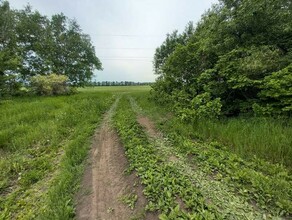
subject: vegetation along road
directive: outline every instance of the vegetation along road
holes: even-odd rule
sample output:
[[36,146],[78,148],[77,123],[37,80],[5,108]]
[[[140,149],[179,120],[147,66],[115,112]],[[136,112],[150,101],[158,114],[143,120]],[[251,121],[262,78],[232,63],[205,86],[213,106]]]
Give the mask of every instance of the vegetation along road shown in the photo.
[[[77,23],[77,19],[71,19],[62,13],[50,16],[44,15],[28,6],[21,10],[12,8],[8,0],[0,0],[0,220],[71,220],[127,220],[131,219],[192,220],[217,220],[292,219],[292,6],[291,0],[220,0],[204,13],[197,23],[190,22],[182,32],[175,31],[167,34],[165,39],[153,52],[153,69],[156,76],[156,82],[148,83],[149,78],[142,79],[150,64],[148,57],[119,57],[104,57],[106,72],[109,81],[97,83],[96,70],[103,70],[103,64],[95,52],[96,45]],[[92,5],[97,1],[88,1],[77,5],[76,14],[82,17],[82,24],[88,23],[95,39],[105,39],[115,44],[100,43],[99,50],[121,51],[121,55],[130,55],[125,50],[140,52],[150,49],[142,40],[135,47],[134,39],[153,38],[145,34],[117,33],[129,26],[132,33],[153,29],[154,33],[166,26],[162,13],[170,4],[152,4],[148,1],[116,1],[98,1],[98,7]],[[194,1],[186,1],[178,7],[173,3],[180,13],[170,13],[173,21],[188,17],[181,7],[190,8]],[[159,17],[154,23],[164,21],[159,29],[147,21],[153,16],[146,14],[153,10]],[[114,22],[93,24],[102,15],[101,21],[119,14],[124,15]],[[127,39],[129,46],[119,45],[108,37]],[[53,8],[57,5],[49,1],[39,1],[43,8]],[[131,23],[122,25],[126,14],[139,25]],[[135,76],[142,82],[117,81],[117,79],[130,79]],[[62,5],[71,12],[68,1],[59,1],[58,8]],[[151,10],[134,6],[146,2]],[[105,13],[87,13],[88,9],[103,10]],[[80,11],[86,5],[86,15],[81,16]],[[92,30],[94,26],[106,28],[102,31]],[[104,10],[107,2],[111,10]],[[138,18],[146,18],[142,23]],[[138,17],[133,16],[137,9]],[[107,61],[118,63],[110,65]],[[159,5],[164,8],[157,11]],[[110,30],[111,35],[105,35]]]
[[[22,98],[1,102],[1,109],[1,133],[1,198],[0,203],[1,219],[70,219],[76,217],[80,219],[258,219],[290,219],[292,211],[291,167],[270,162],[254,156],[242,156],[230,145],[218,138],[206,138],[195,128],[183,122],[169,110],[158,105],[150,99],[149,86],[133,87],[101,87],[81,89],[79,93],[71,96],[49,97],[39,97],[27,100]],[[242,128],[250,126],[248,121]],[[97,133],[91,138],[95,129]],[[258,146],[254,145],[255,151]]]

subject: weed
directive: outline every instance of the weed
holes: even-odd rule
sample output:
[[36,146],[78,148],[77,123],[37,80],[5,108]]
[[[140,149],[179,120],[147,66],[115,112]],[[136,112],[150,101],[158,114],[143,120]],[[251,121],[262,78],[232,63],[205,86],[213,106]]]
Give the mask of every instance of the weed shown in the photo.
[[136,201],[137,203],[138,196],[136,194],[132,193],[129,194],[125,195],[124,195],[119,198],[119,200],[125,204],[132,209],[136,208],[135,207]]

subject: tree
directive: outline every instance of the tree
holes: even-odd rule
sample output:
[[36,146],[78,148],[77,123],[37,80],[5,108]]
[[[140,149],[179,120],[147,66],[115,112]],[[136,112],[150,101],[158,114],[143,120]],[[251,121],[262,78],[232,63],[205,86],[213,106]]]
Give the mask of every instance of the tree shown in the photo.
[[186,27],[184,32],[182,34],[178,34],[178,30],[173,31],[171,34],[167,34],[166,40],[165,40],[161,46],[157,48],[154,56],[154,60],[153,62],[154,66],[154,70],[156,74],[161,74],[163,73],[162,69],[161,69],[169,55],[175,50],[176,46],[181,45],[185,45],[188,41],[189,39],[192,35],[194,31],[194,27],[192,22],[189,22],[189,23]]
[[71,20],[62,14],[53,15],[51,19],[42,15],[37,11],[33,11],[29,5],[22,10],[11,10],[8,1],[0,1],[0,88],[4,87],[11,79],[17,77],[17,81],[21,80],[25,82],[29,81],[32,76],[39,75],[47,75],[54,73],[68,76],[70,85],[81,86],[90,80],[93,74],[94,70],[101,70],[102,66],[100,60],[96,57],[94,48],[89,36],[83,33],[80,27],[75,20]]
[[51,71],[59,74],[63,74],[68,76],[70,81],[73,85],[83,85],[92,77],[94,69],[101,70],[102,66],[100,60],[96,57],[94,48],[88,35],[83,34],[79,26],[75,20],[69,20],[62,14],[52,16],[52,18],[49,27],[50,39],[48,39],[48,50],[44,52],[44,57],[51,62]]
[[[215,102],[217,107],[221,105],[221,113],[228,115],[236,115],[256,110],[251,106],[265,106],[269,105],[276,106],[282,106],[280,111],[276,111],[276,107],[271,109],[280,114],[285,114],[290,109],[287,95],[283,95],[278,98],[272,97],[270,91],[276,91],[275,85],[284,85],[284,79],[289,80],[287,68],[291,63],[292,57],[292,14],[291,1],[285,0],[274,0],[271,4],[264,0],[221,0],[219,4],[214,6],[203,15],[195,30],[189,32],[188,37],[184,37],[184,33],[180,34],[176,31],[169,35],[163,43],[156,51],[154,59],[154,68],[159,77],[153,88],[153,94],[157,100],[164,102],[171,103],[183,109],[187,108],[197,112],[199,108],[187,105],[195,100],[201,100],[201,97],[208,97],[208,102]],[[274,83],[276,75],[280,77],[280,82]],[[192,114],[185,110],[191,115],[197,115],[197,113]]]
[[49,21],[46,16],[42,16],[38,11],[32,11],[31,5],[30,7],[29,5],[25,7],[25,9],[21,10],[16,13],[16,28],[18,49],[21,55],[22,59],[22,64],[20,70],[21,77],[25,80],[29,79],[29,77],[39,74],[46,74],[50,72],[47,61],[45,57],[43,57],[44,52],[47,48],[46,45],[46,41],[48,37],[46,29],[48,25]]
[[15,16],[15,12],[11,10],[8,1],[1,1],[0,4],[0,97],[6,94],[13,93],[13,94],[19,89],[19,84],[16,80],[16,76],[12,74],[16,73],[21,63],[21,58],[18,53],[16,37],[15,26],[15,22],[16,18]]

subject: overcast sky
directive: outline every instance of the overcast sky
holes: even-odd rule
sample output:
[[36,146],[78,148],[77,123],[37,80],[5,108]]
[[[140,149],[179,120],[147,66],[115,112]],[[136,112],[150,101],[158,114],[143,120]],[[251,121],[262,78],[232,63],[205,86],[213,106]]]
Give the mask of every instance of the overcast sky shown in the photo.
[[96,71],[95,78],[98,81],[136,81],[145,82],[154,81],[156,77],[153,73],[152,61],[155,50],[164,41],[166,34],[171,32],[176,29],[181,32],[189,21],[198,22],[201,16],[213,3],[217,3],[217,0],[81,0],[9,0],[11,7],[17,9],[21,9],[29,3],[34,9],[39,11],[41,14],[49,16],[62,12],[71,19],[75,18],[81,27],[83,32],[90,35],[97,54],[103,65],[104,71]]

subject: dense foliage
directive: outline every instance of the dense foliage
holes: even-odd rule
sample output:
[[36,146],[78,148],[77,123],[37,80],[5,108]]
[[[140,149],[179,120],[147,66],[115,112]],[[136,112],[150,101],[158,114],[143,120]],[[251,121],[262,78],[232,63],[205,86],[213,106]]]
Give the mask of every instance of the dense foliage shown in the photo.
[[62,14],[53,15],[51,18],[41,15],[38,11],[33,11],[29,5],[22,10],[14,10],[10,8],[8,1],[0,1],[0,87],[1,93],[11,93],[9,89],[10,85],[11,77],[23,82],[27,82],[31,76],[40,75],[47,75],[53,73],[67,76],[71,84],[76,85],[81,85],[90,80],[94,70],[102,68],[101,63],[95,54],[94,48],[88,35],[82,33],[81,29],[75,20],[71,20]]
[[188,25],[185,31],[181,34],[174,32],[168,36],[161,46],[157,49],[154,58],[154,70],[159,76],[156,83],[153,87],[153,95],[161,102],[172,102],[180,115],[184,118],[202,117],[206,115],[217,116],[221,114],[228,115],[235,115],[253,112],[259,115],[292,115],[292,93],[291,89],[292,81],[292,3],[288,0],[273,0],[272,2],[264,0],[249,0],[245,1],[235,0],[220,0],[219,4],[213,6],[208,12],[204,14],[194,30]]
[[63,95],[72,93],[73,91],[68,85],[67,80],[68,82],[68,77],[64,75],[50,74],[51,75],[47,75],[43,76],[41,75],[33,76],[31,79],[31,86],[34,93],[38,95]]

